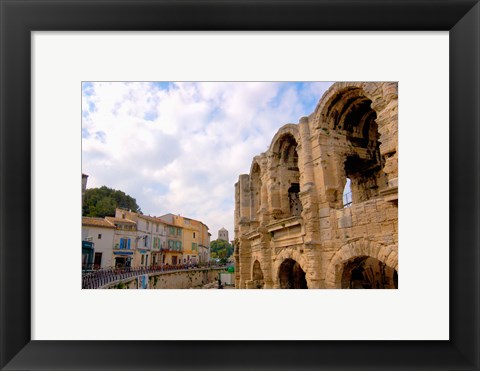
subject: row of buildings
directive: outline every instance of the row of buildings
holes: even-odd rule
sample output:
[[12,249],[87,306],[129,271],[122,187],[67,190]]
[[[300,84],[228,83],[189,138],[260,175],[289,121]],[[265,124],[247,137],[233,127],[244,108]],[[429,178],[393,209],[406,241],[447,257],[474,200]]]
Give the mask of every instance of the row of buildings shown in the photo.
[[209,227],[200,221],[173,214],[168,214],[158,217],[149,216],[117,208],[114,217],[97,218],[93,217],[82,217],[82,269],[97,269],[109,267],[144,267],[164,265],[195,264],[207,263],[210,259],[210,238]]

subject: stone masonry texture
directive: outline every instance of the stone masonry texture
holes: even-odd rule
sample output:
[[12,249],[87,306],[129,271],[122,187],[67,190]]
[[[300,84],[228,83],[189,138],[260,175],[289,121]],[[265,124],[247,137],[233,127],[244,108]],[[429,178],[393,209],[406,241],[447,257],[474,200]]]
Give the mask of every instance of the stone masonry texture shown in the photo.
[[235,227],[234,234],[235,280],[236,288],[318,288],[398,288],[398,90],[396,82],[340,82],[332,85],[322,97],[313,113],[300,119],[298,124],[287,124],[280,128],[272,139],[269,149],[253,158],[249,174],[241,174],[235,186]]

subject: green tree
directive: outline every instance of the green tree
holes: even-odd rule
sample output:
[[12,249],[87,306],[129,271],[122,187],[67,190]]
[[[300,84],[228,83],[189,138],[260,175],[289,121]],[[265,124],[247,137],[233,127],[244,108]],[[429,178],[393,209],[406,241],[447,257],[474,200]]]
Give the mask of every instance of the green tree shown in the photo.
[[226,241],[218,239],[210,242],[210,253],[211,258],[217,259],[215,258],[225,259],[225,260],[234,254],[233,253],[234,249],[232,245]]
[[128,209],[141,214],[141,209],[137,204],[135,199],[121,191],[103,186],[99,188],[91,188],[86,190],[83,196],[82,216],[97,217],[114,216],[116,208]]

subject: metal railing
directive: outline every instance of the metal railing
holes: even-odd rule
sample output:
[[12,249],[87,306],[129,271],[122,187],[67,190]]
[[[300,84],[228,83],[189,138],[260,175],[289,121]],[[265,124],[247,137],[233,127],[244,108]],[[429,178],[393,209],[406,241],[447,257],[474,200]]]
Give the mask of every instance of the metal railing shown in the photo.
[[350,207],[352,203],[352,192],[348,192],[343,195],[343,207]]
[[116,268],[112,267],[104,268],[94,271],[82,270],[82,289],[96,289],[104,286],[116,281],[124,280],[130,278],[153,273],[169,273],[173,271],[188,271],[192,269],[213,268],[224,268],[228,265],[204,264],[181,264],[177,265],[167,265],[159,266],[139,267],[131,268],[133,267]]

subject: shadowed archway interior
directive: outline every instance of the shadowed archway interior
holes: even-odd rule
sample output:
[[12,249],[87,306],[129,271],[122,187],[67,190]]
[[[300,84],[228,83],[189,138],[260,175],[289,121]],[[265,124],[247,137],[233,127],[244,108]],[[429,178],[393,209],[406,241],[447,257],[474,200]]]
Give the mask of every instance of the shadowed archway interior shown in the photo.
[[367,256],[362,256],[350,259],[344,263],[343,268],[341,287],[349,289],[398,289],[398,275],[396,270],[386,265],[386,264],[375,258]]
[[279,274],[280,288],[285,289],[308,289],[307,282],[305,277],[305,273],[298,263],[292,259],[286,259],[281,265],[279,269]]

